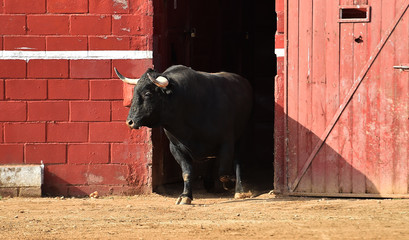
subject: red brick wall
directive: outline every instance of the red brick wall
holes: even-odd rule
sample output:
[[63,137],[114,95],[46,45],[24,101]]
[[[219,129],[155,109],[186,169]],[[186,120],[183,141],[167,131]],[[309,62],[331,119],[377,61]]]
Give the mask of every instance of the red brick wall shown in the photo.
[[[43,161],[45,165],[44,193],[48,195],[85,195],[97,190],[102,194],[124,194],[145,191],[150,191],[151,142],[149,129],[129,130],[124,123],[129,109],[123,106],[129,104],[132,91],[130,87],[123,85],[113,72],[113,66],[117,67],[122,73],[131,77],[139,77],[152,63],[151,57],[131,58],[109,57],[110,53],[102,53],[108,56],[102,57],[98,55],[100,50],[136,50],[141,51],[152,50],[152,0],[0,0],[0,46],[3,51],[18,51],[26,57],[18,57],[9,55],[0,55],[0,164],[37,164]],[[71,51],[92,51],[77,53],[81,56],[69,57]],[[63,51],[60,56],[50,57],[51,51]],[[34,58],[27,54],[33,52],[42,56]],[[94,53],[98,57],[89,57]]]

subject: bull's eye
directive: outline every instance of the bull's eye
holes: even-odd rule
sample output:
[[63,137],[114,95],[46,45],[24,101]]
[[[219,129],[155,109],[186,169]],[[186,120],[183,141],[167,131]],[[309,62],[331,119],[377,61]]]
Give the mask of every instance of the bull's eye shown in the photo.
[[145,99],[147,97],[149,97],[153,94],[152,93],[148,91],[149,92],[145,92],[144,95]]

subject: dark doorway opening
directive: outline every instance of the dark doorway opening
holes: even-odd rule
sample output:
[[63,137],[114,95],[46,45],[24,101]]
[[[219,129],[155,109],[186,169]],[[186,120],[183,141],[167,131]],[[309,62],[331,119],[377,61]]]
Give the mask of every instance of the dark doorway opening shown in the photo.
[[[237,73],[247,78],[252,84],[254,91],[254,114],[249,131],[243,165],[243,179],[245,186],[254,191],[272,190],[273,184],[274,141],[273,143],[274,79],[276,72],[276,59],[274,53],[274,35],[276,28],[275,1],[223,0],[194,1],[184,0],[154,0],[154,67],[159,71],[163,71],[171,65],[180,64],[191,67],[196,70],[211,72],[225,71]],[[154,191],[160,190],[162,185],[182,181],[180,169],[168,150],[168,142],[161,129],[153,129],[153,183]]]

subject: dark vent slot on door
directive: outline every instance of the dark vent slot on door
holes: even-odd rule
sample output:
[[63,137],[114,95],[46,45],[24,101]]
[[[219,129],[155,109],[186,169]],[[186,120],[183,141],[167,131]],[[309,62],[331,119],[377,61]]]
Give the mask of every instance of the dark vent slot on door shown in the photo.
[[359,5],[355,6],[340,6],[339,9],[339,17],[338,21],[341,22],[369,22],[370,20],[370,6],[364,5]]

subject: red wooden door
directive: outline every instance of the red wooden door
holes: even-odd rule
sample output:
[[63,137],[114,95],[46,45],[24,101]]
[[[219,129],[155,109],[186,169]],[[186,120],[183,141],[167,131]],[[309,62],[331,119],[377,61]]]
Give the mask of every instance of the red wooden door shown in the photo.
[[357,195],[385,196],[392,194],[399,196],[408,195],[409,102],[409,72],[404,70],[409,60],[409,0],[343,0],[337,1],[315,0],[288,0],[287,9],[286,104],[286,149],[287,165],[285,181],[289,191],[297,195]]

